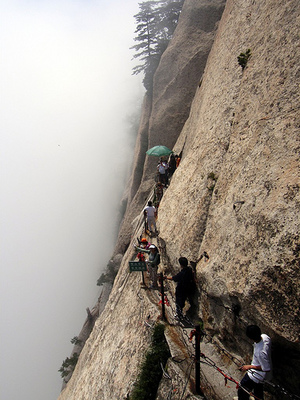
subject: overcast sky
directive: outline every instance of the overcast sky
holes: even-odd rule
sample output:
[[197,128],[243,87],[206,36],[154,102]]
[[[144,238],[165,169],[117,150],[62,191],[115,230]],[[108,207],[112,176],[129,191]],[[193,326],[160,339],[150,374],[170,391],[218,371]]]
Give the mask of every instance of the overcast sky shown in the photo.
[[131,75],[133,52],[128,48],[134,44],[135,21],[133,17],[138,11],[138,1],[132,0],[0,0],[0,161],[1,185],[0,189],[1,303],[1,369],[0,400],[56,400],[61,388],[61,379],[58,370],[72,349],[71,339],[79,333],[86,317],[86,307],[93,308],[100,290],[96,283],[113,250],[117,211],[126,176],[132,157],[134,136],[128,123],[129,117],[138,113],[143,91],[140,79]]

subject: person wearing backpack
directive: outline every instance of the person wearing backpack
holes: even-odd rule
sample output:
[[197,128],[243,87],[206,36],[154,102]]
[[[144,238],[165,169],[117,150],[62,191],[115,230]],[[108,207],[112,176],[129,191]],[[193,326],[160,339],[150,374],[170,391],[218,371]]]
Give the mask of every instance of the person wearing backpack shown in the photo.
[[149,254],[148,260],[146,260],[150,276],[151,283],[150,288],[153,289],[158,289],[158,284],[157,280],[158,278],[157,274],[158,266],[160,263],[160,255],[158,249],[155,245],[151,244],[149,247],[149,249],[145,249],[135,246],[135,249],[140,252],[143,252]]

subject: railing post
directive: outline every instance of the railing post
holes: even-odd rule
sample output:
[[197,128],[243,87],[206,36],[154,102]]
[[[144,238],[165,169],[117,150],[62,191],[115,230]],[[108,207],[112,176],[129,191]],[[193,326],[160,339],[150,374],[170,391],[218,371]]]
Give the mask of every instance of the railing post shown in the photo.
[[142,282],[143,286],[146,286],[144,276],[144,271],[141,271],[142,275]]
[[165,313],[165,301],[164,286],[163,273],[160,273],[160,278],[161,292],[161,296],[162,312],[162,319],[165,320],[166,320]]
[[195,328],[196,333],[195,334],[195,377],[196,393],[202,395],[203,393],[200,386],[200,349],[201,333],[201,329],[199,323]]

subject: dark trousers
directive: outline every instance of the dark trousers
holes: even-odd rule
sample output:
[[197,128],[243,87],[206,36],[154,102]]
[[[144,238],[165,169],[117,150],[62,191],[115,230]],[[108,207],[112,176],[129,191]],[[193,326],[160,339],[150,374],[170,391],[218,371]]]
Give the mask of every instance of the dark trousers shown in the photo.
[[167,175],[165,174],[159,174],[159,179],[160,183],[162,183],[164,185],[168,184],[167,183]]
[[176,312],[179,317],[183,317],[183,311],[182,311],[185,305],[186,297],[186,296],[180,293],[176,293]]
[[246,374],[243,378],[240,383],[240,386],[238,390],[238,399],[241,400],[249,400],[249,394],[244,391],[241,387],[245,388],[248,392],[252,392],[255,396],[257,399],[263,400],[264,399],[263,390],[263,384],[261,383],[256,383],[252,380],[250,378],[247,373]]

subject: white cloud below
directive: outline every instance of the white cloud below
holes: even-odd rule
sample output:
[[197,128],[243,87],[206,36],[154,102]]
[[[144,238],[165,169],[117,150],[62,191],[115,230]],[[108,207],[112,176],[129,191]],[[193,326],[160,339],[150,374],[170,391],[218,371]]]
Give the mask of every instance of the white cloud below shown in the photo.
[[61,382],[58,370],[63,360],[71,351],[70,339],[79,333],[85,318],[85,308],[94,306],[99,293],[96,281],[112,252],[117,210],[132,150],[125,119],[128,114],[136,112],[142,92],[139,80],[131,76],[130,47],[133,42],[134,22],[133,15],[139,10],[136,1],[64,1],[4,1],[0,2],[1,19],[0,38],[1,59],[0,66],[1,114],[0,118],[1,196],[1,301],[2,335],[1,354],[1,399],[52,400],[58,396]]

